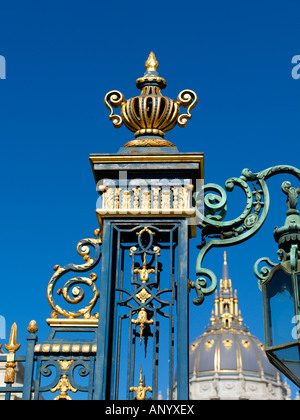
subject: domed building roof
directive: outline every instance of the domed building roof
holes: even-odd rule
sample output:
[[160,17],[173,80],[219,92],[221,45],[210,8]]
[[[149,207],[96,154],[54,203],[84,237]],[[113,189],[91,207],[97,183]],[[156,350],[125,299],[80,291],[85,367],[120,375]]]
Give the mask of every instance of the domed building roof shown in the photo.
[[190,399],[290,399],[291,392],[289,386],[282,381],[281,374],[267,359],[262,342],[250,333],[248,327],[244,325],[238,305],[237,292],[232,293],[232,285],[228,275],[227,256],[224,252],[223,275],[220,281],[220,291],[216,291],[213,311],[210,319],[210,323],[203,334],[195,339],[190,345],[189,374],[190,380]]

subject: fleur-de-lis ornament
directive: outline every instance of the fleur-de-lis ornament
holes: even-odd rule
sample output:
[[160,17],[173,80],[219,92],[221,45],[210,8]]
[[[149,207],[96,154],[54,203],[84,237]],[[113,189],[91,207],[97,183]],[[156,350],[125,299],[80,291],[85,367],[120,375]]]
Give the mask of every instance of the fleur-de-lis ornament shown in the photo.
[[152,387],[149,386],[145,387],[145,382],[143,379],[142,370],[142,366],[140,366],[140,371],[139,386],[137,387],[130,387],[130,392],[133,392],[133,390],[136,394],[136,399],[139,400],[145,400],[147,391],[152,392]]
[[134,269],[134,273],[138,273],[140,277],[140,281],[143,283],[146,283],[149,279],[150,272],[151,273],[155,274],[155,269],[152,268],[148,269],[147,270],[146,253],[145,251],[144,255],[142,268],[138,268]]
[[142,342],[143,332],[145,325],[149,324],[147,325],[153,324],[153,319],[148,320],[146,310],[143,308],[141,308],[138,314],[138,318],[136,320],[132,319],[131,322],[131,323],[135,324],[139,324],[140,328],[140,345]]

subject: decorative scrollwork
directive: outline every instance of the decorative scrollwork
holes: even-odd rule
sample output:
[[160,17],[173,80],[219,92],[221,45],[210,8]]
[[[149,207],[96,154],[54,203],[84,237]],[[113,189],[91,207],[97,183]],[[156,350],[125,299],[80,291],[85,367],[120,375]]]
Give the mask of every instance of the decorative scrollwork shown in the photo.
[[52,360],[48,360],[40,366],[40,372],[42,376],[48,378],[52,377],[51,379],[51,383],[43,386],[40,386],[40,392],[44,392],[49,391],[49,390],[54,388],[58,382],[60,378],[61,374],[61,369],[60,364],[58,361]]
[[54,400],[72,400],[68,393],[70,391],[74,393],[78,391],[83,392],[88,392],[88,387],[77,383],[75,380],[75,371],[81,377],[88,376],[91,372],[89,363],[81,359],[74,360],[64,359],[59,359],[57,360],[48,360],[40,366],[40,371],[41,375],[50,378],[52,375],[51,382],[40,387],[40,392],[45,392],[50,391],[54,393],[58,391],[59,395]]
[[177,122],[180,128],[181,127],[185,127],[187,124],[187,120],[192,118],[192,116],[190,112],[195,106],[197,104],[198,100],[196,93],[192,90],[186,89],[179,93],[177,100],[178,105],[187,108],[187,113],[182,115],[178,116]]
[[[207,184],[194,194],[194,199],[196,203],[196,211],[198,219],[198,224],[201,229],[202,238],[202,242],[199,246],[200,250],[196,263],[196,276],[206,275],[211,280],[211,284],[207,289],[205,280],[201,278],[192,283],[197,293],[197,298],[194,303],[201,304],[205,295],[212,293],[215,289],[217,284],[215,276],[211,271],[201,267],[204,256],[212,247],[220,247],[231,246],[243,242],[247,240],[257,233],[265,221],[268,213],[270,203],[269,192],[266,184],[266,180],[274,175],[286,173],[294,176],[300,181],[300,170],[294,167],[285,165],[278,165],[264,170],[257,173],[253,173],[247,168],[243,170],[240,178],[230,178],[226,181],[225,186],[226,191],[231,192],[236,185],[241,188],[245,194],[246,198],[246,204],[242,213],[235,219],[228,221],[224,220],[226,215],[227,198],[225,190],[221,187],[215,184]],[[291,188],[290,183],[286,182],[282,186],[283,191],[288,195],[288,206],[293,209],[295,208],[300,189]],[[267,276],[268,272],[264,269],[259,273],[255,273],[263,279]],[[204,212],[199,210],[204,207]],[[249,183],[251,183],[253,188],[251,189]]]
[[[69,280],[65,283],[64,287],[57,290],[57,295],[62,295],[67,302],[73,304],[77,304],[83,301],[85,295],[82,287],[78,286],[79,284],[88,286],[91,290],[93,296],[87,306],[76,311],[71,311],[61,308],[56,302],[54,298],[54,290],[58,281],[62,276],[71,271],[76,272],[85,272],[90,270],[98,264],[101,256],[101,250],[100,246],[102,242],[99,228],[94,233],[98,239],[90,238],[81,240],[77,246],[77,251],[80,256],[82,256],[85,263],[80,265],[73,264],[69,264],[63,267],[56,265],[54,268],[55,272],[48,285],[47,292],[48,301],[53,311],[51,315],[52,318],[57,318],[58,314],[68,318],[74,318],[82,316],[85,318],[91,318],[91,311],[94,307],[98,299],[99,295],[98,290],[95,284],[98,276],[94,273],[90,273],[90,278],[84,277],[76,277]],[[90,255],[90,245],[94,248],[95,252],[92,259]],[[98,317],[97,313],[93,318]],[[73,296],[71,298],[70,292]]]
[[122,126],[123,122],[122,117],[116,114],[115,115],[112,107],[117,108],[121,107],[124,102],[124,95],[120,92],[116,90],[108,92],[105,96],[104,101],[104,102],[107,107],[110,111],[109,119],[112,120],[114,127],[119,128]]
[[293,175],[297,177],[300,181],[300,170],[297,168],[292,166],[286,165],[278,165],[276,166],[270,167],[257,173],[253,173],[247,168],[245,168],[242,172],[241,178],[242,178],[247,181],[262,180],[266,180],[272,176],[279,174],[284,174],[284,173]]
[[[76,381],[75,378],[78,375],[82,378],[87,376],[91,374],[91,368],[88,362],[78,359],[79,360],[75,360],[73,364],[72,363],[69,369],[69,378],[71,385],[79,391],[82,392],[86,392],[88,391],[88,387],[81,384]],[[75,374],[76,371],[76,376]]]
[[[237,231],[237,228],[242,225],[245,219],[250,215],[253,205],[253,194],[251,189],[247,183],[241,178],[231,178],[226,181],[225,186],[226,190],[229,192],[233,191],[234,187],[238,186],[242,189],[246,196],[246,205],[244,210],[241,215],[234,219],[229,221],[223,221],[226,215],[227,205],[227,196],[225,190],[221,187],[215,184],[208,184],[203,186],[203,191],[199,192],[203,194],[207,191],[213,191],[211,193],[204,195],[204,206],[205,210],[203,215],[200,214],[198,209],[195,211],[198,212],[198,217],[201,222],[201,226],[204,230],[203,234],[207,236],[211,234],[218,235],[222,238],[236,236],[241,232]],[[259,207],[255,202],[256,206],[255,213],[257,214],[260,210],[262,206],[261,201]],[[258,194],[258,190],[255,186],[255,194]],[[196,194],[196,202],[199,201]],[[220,212],[220,214],[216,216],[216,212]],[[259,195],[259,196],[261,200],[261,195]]]
[[207,282],[205,278],[201,277],[197,278],[198,279],[194,282],[190,282],[189,284],[190,288],[195,289],[197,296],[198,297],[193,299],[193,303],[197,306],[201,305],[204,301],[204,297],[213,293],[216,288],[217,284],[217,279],[213,272],[207,269],[202,268],[204,269],[201,269],[201,273],[205,274],[209,277],[211,281],[211,285],[207,288]]
[[[160,255],[161,249],[158,245],[154,245],[153,241],[158,229],[154,226],[144,226],[141,230],[140,226],[136,228],[137,242],[138,242],[136,246],[131,246],[129,250],[129,255],[132,259],[132,277],[131,281],[135,286],[135,290],[131,292],[131,291],[125,288],[117,288],[116,290],[123,293],[122,300],[118,302],[120,305],[129,307],[135,311],[140,309],[152,311],[152,309],[159,311],[170,304],[161,298],[163,294],[171,292],[171,289],[160,289],[159,284],[159,274],[162,270],[162,265],[158,260]],[[142,260],[142,266],[137,261],[140,257]],[[154,301],[159,304],[154,307]],[[149,261],[145,260],[148,256]],[[161,316],[165,316],[162,312]]]
[[[271,271],[273,267],[274,267],[278,264],[273,263],[269,258],[264,257],[257,260],[254,266],[254,273],[259,280],[258,285],[261,291],[261,288],[262,284],[266,282],[268,279]],[[259,271],[258,267],[261,262],[265,262],[269,265],[267,266],[263,266]]]
[[[223,220],[226,215],[227,207],[227,198],[225,190],[221,187],[214,184],[207,184],[204,188],[214,192],[204,195],[205,216],[210,220],[214,220],[219,221]],[[216,215],[217,212],[220,212],[220,214]],[[217,192],[219,195],[214,194]]]

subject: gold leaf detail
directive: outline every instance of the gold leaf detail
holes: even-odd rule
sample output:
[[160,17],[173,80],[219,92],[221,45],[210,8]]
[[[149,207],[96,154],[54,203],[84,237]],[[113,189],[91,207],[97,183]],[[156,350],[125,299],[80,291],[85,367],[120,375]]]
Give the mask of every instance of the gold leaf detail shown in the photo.
[[244,348],[249,349],[250,347],[250,342],[247,340],[242,340],[242,346],[243,344]]
[[228,350],[232,347],[233,341],[230,339],[225,339],[224,341],[223,339],[223,344],[226,349],[227,350]]
[[213,339],[211,340],[207,340],[205,343],[205,348],[207,351],[212,348],[213,344],[214,346],[214,341]]
[[147,299],[151,297],[151,294],[148,293],[144,287],[140,292],[135,295],[142,303],[145,303]]
[[148,386],[149,387],[145,387],[145,381],[143,380],[142,371],[142,366],[140,367],[140,371],[139,386],[137,387],[130,387],[130,392],[133,392],[133,390],[136,394],[136,400],[145,400],[147,391],[152,392],[152,387]]
[[152,71],[156,71],[159,65],[154,53],[151,51],[147,60],[145,63],[145,67],[147,71],[147,72]]

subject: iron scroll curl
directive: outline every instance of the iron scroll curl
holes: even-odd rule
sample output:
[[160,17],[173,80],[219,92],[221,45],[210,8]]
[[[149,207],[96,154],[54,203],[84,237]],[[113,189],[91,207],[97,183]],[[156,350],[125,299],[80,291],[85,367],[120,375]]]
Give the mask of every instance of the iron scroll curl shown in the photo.
[[[97,276],[94,272],[90,274],[90,278],[86,277],[75,277],[67,281],[63,288],[57,289],[57,294],[62,295],[66,302],[73,304],[78,304],[83,301],[85,294],[81,286],[85,285],[90,288],[92,294],[92,298],[86,306],[76,311],[72,311],[65,309],[58,305],[54,297],[54,291],[60,278],[69,272],[86,272],[91,270],[99,263],[101,256],[101,245],[102,241],[100,235],[100,229],[96,229],[94,233],[97,238],[89,238],[81,240],[77,246],[77,251],[79,255],[83,257],[84,264],[79,265],[71,263],[61,268],[59,265],[54,266],[55,272],[48,284],[47,291],[47,299],[53,311],[50,318],[57,318],[58,315],[68,318],[76,318],[82,316],[85,318],[91,318],[91,312],[95,305],[99,297],[98,289],[95,283]],[[94,254],[93,259],[90,255],[90,247],[94,248]],[[94,317],[98,316],[96,313]]]
[[109,119],[112,120],[113,124],[115,128],[119,128],[122,126],[123,122],[122,117],[118,115],[113,113],[113,107],[118,108],[122,106],[124,102],[124,95],[120,92],[116,90],[114,90],[109,92],[105,95],[104,102],[106,106],[110,111]]
[[187,124],[187,120],[192,118],[192,116],[190,112],[196,105],[198,101],[198,98],[195,92],[191,90],[187,89],[185,89],[178,94],[177,101],[178,105],[187,108],[187,112],[188,113],[179,115],[177,120],[178,126],[184,128]]

